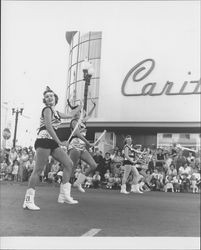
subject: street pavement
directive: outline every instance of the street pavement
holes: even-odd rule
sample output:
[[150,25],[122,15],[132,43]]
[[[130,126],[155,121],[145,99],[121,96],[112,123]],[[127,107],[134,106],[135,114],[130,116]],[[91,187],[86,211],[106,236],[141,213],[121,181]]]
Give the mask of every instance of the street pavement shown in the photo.
[[96,237],[114,236],[119,237],[129,236],[142,237],[200,237],[200,194],[184,193],[146,192],[143,194],[134,194],[132,193],[128,195],[120,194],[119,190],[91,189],[87,189],[85,193],[81,193],[75,188],[72,189],[72,196],[79,201],[79,204],[73,205],[56,203],[59,191],[58,185],[50,184],[43,184],[37,187],[35,202],[42,210],[36,211],[23,210],[22,205],[25,192],[27,187],[27,183],[1,182],[0,187],[1,188],[0,195],[1,202],[0,209],[0,236],[63,236],[78,237],[83,235],[92,230]]

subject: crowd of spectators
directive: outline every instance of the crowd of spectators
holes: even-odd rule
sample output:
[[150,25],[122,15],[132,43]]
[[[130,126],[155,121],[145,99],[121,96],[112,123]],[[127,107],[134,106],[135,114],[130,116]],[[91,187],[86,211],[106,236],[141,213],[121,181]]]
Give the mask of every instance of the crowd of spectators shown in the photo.
[[[197,153],[185,150],[181,150],[174,145],[172,147],[164,148],[144,148],[140,147],[136,149],[144,154],[139,154],[140,161],[144,163],[137,166],[140,171],[139,182],[141,191],[153,191],[176,192],[189,192],[196,193],[200,192],[200,172],[201,168],[200,157],[200,152]],[[123,177],[123,151],[117,147],[111,152],[106,152],[104,156],[98,148],[92,153],[93,157],[97,164],[97,168],[92,174],[88,176],[83,186],[85,188],[95,188],[120,189],[122,177]],[[35,163],[35,153],[32,147],[25,148],[19,147],[1,150],[1,159],[0,181],[27,182],[33,170]],[[63,169],[59,163],[50,156],[49,159],[40,177],[40,182],[55,183],[60,183],[62,179]],[[75,181],[80,172],[85,173],[85,171],[88,167],[86,163],[81,161],[74,172],[73,181]],[[127,188],[129,191],[132,181],[132,174],[128,177]]]

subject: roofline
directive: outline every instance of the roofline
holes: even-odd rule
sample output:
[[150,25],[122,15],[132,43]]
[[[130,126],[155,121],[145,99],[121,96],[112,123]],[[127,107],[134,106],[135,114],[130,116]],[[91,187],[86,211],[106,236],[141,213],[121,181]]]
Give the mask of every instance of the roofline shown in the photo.
[[[201,122],[123,122],[119,121],[115,122],[108,122],[102,121],[96,122],[91,121],[87,122],[87,127],[136,127],[143,128],[141,127],[147,128],[152,127],[159,128],[163,127],[165,128],[169,127],[174,128],[201,128]],[[64,127],[69,126],[69,123],[71,122],[65,122],[60,125],[60,127]]]

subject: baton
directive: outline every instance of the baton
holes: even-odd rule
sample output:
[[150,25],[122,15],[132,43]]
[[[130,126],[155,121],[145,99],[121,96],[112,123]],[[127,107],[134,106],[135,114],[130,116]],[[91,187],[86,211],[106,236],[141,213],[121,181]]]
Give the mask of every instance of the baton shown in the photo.
[[67,141],[67,144],[69,142],[76,130],[80,124],[81,123],[81,119],[79,119],[75,127],[70,135],[70,136]]
[[103,132],[99,137],[94,143],[95,146],[102,138],[105,134],[106,132],[106,130],[103,131]]

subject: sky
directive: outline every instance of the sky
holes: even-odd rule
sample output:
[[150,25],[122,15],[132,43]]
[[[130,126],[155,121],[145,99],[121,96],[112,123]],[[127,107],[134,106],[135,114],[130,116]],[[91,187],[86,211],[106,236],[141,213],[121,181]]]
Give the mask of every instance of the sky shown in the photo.
[[[148,1],[123,1],[123,5],[121,1],[94,1],[96,2],[88,1],[2,1],[1,16],[1,105],[2,103],[1,112],[1,127],[4,128],[6,120],[11,122],[11,131],[13,136],[14,122],[15,117],[11,113],[11,109],[23,105],[24,110],[23,115],[19,117],[18,128],[18,140],[19,144],[26,144],[33,143],[39,123],[40,112],[43,106],[42,99],[42,94],[47,84],[59,95],[58,110],[63,111],[66,94],[67,73],[69,48],[65,36],[65,32],[70,30],[89,31],[97,31],[108,30],[112,27],[118,29],[118,22],[122,28],[130,22],[130,27],[126,27],[127,30],[132,29],[132,22],[133,8],[140,7],[142,17],[146,18],[146,11],[156,8],[160,10],[160,6],[165,4],[157,0],[156,2]],[[170,8],[175,6],[179,9],[179,3],[172,1],[165,1]],[[183,4],[189,4],[185,0]]]

